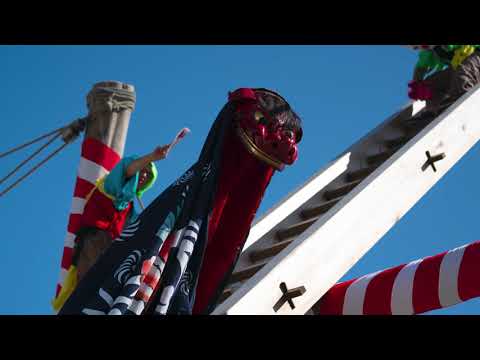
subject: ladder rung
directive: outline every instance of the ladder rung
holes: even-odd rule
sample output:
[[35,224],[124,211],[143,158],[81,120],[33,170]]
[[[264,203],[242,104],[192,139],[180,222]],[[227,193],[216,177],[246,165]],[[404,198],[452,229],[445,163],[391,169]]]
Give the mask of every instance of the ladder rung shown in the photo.
[[395,151],[391,150],[369,156],[367,159],[367,163],[371,165],[381,163],[385,161],[393,155]]
[[430,115],[423,115],[425,116],[420,116],[416,117],[406,120],[403,124],[405,128],[408,132],[418,132],[425,127],[433,120],[434,120],[434,117]]
[[326,212],[342,199],[342,197],[338,197],[340,198],[333,199],[323,203],[317,206],[315,206],[302,210],[300,214],[302,218],[307,219],[309,219],[313,217],[317,217],[322,214]]
[[304,231],[318,219],[319,218],[313,218],[296,224],[289,227],[288,228],[277,231],[276,235],[279,240],[284,240],[290,237],[292,237],[300,234]]
[[237,272],[233,273],[229,281],[229,283],[234,283],[240,281],[246,280],[252,276],[264,266],[268,262],[261,262],[263,263],[256,264],[248,267],[244,269]]
[[285,248],[291,243],[292,243],[294,239],[292,238],[277,243],[267,248],[256,250],[251,252],[249,256],[251,261],[254,262],[272,257],[279,253],[281,251]]
[[230,288],[226,288],[223,292],[221,296],[220,297],[219,302],[221,303],[223,302],[229,297],[233,294],[233,290]]
[[348,173],[346,177],[347,181],[352,182],[356,180],[363,179],[372,173],[377,167],[375,166],[370,166],[372,167],[367,167],[353,171]]
[[405,144],[406,143],[412,138],[409,136],[403,136],[394,139],[388,140],[385,142],[385,146],[390,149],[393,149]]
[[410,136],[419,132],[427,125],[425,124],[418,123],[416,124],[412,122],[412,123],[405,124],[405,131],[407,135],[411,135]]
[[324,194],[324,198],[328,200],[331,200],[336,198],[347,194],[348,193],[361,182],[361,179],[346,184],[340,187],[333,190],[327,191]]

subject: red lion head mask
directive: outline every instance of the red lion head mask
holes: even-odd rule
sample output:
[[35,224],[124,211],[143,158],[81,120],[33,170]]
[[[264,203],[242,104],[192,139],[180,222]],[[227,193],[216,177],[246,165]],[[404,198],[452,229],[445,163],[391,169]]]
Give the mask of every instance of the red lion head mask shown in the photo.
[[229,101],[235,103],[235,122],[239,136],[249,151],[255,156],[278,170],[282,170],[286,164],[290,165],[294,163],[299,155],[297,146],[303,135],[300,119],[283,97],[268,89],[259,89],[241,88],[229,93]]

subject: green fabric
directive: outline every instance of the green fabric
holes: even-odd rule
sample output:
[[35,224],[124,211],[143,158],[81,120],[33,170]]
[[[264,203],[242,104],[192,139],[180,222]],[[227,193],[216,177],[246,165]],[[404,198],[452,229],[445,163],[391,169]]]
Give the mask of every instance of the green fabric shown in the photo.
[[150,171],[152,176],[150,178],[148,182],[146,182],[142,188],[137,190],[137,194],[140,198],[143,194],[143,193],[151,188],[155,182],[158,176],[158,171],[154,163],[152,162],[150,162]]
[[441,59],[435,55],[433,51],[429,50],[421,50],[419,53],[419,58],[416,65],[416,68],[425,68],[429,70],[441,70],[445,67],[448,66],[449,62],[445,60]]
[[[443,45],[446,49],[448,51],[453,51],[465,45]],[[478,49],[480,45],[470,45],[472,46],[477,49]]]
[[[419,58],[416,65],[416,68],[425,68],[429,70],[433,70],[437,71],[442,70],[450,64],[449,60],[439,58],[432,50],[421,50],[419,53]],[[452,52],[460,48],[465,45],[442,45],[444,49],[448,51],[448,52]],[[477,49],[478,49],[480,45],[472,45]]]

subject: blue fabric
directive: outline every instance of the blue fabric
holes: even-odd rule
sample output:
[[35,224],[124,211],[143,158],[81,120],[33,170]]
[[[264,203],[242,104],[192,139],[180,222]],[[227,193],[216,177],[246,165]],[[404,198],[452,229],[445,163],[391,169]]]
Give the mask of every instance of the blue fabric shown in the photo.
[[125,178],[125,173],[127,168],[138,156],[130,156],[122,159],[105,178],[104,189],[108,194],[115,198],[113,201],[115,208],[120,211],[124,210],[128,205],[135,198],[137,190],[139,174],[138,172],[127,181]]

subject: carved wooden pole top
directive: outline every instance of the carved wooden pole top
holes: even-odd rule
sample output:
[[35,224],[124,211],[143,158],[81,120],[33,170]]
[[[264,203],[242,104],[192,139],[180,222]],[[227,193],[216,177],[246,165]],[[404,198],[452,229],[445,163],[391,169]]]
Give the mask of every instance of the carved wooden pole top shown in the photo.
[[122,156],[125,144],[131,114],[135,108],[136,98],[135,89],[133,85],[128,84],[117,81],[104,81],[94,84],[87,96],[87,104],[89,112],[85,136],[96,139],[112,149]]
[[87,96],[87,105],[90,113],[95,113],[108,111],[111,112],[119,112],[123,110],[128,110],[133,111],[135,106],[136,98],[135,90],[133,85],[128,84],[115,81],[103,81],[95,84]]

